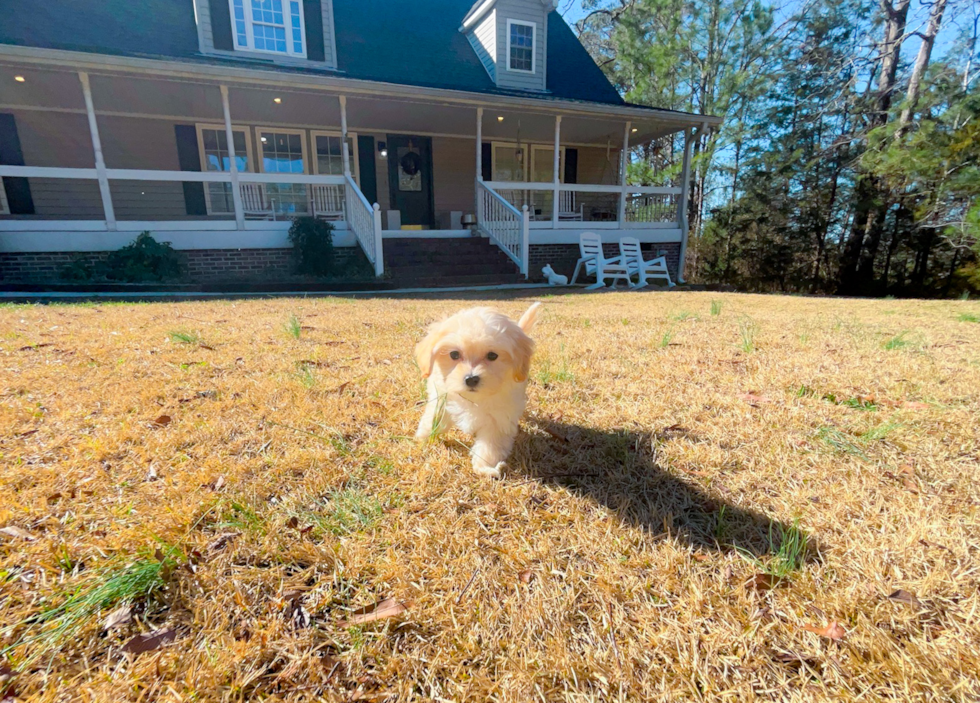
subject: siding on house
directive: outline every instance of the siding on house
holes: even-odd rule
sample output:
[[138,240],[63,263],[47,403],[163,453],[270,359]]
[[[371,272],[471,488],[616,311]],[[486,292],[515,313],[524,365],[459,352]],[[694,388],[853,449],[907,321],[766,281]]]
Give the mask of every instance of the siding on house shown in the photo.
[[[546,91],[546,42],[548,17],[543,4],[537,0],[498,0],[495,9],[497,20],[497,73],[496,82],[498,87],[534,91]],[[534,23],[536,27],[534,39],[534,74],[508,70],[509,59],[508,54],[508,20],[514,20]]]
[[496,81],[497,74],[496,65],[498,57],[497,42],[496,12],[495,8],[485,16],[467,35],[479,59],[486,69],[491,79]]
[[209,0],[195,0],[195,8],[198,25],[198,36],[202,53],[258,57],[264,59],[289,64],[312,64],[320,67],[337,68],[337,47],[335,39],[335,30],[332,0],[320,0],[323,31],[323,40],[325,61],[312,61],[291,57],[278,57],[272,54],[258,52],[226,51],[216,49],[214,43],[214,34]]

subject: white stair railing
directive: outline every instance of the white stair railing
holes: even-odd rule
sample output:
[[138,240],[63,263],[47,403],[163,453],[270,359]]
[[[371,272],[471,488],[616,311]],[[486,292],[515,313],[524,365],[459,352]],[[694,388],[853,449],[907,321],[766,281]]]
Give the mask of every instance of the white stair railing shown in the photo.
[[373,266],[377,277],[383,276],[384,270],[384,263],[380,208],[378,204],[371,205],[351,177],[346,175],[345,204],[347,225],[354,234],[360,246],[368,259]]
[[477,192],[477,220],[479,228],[516,263],[524,277],[528,278],[529,240],[529,212],[526,204],[519,210],[481,180],[476,182]]

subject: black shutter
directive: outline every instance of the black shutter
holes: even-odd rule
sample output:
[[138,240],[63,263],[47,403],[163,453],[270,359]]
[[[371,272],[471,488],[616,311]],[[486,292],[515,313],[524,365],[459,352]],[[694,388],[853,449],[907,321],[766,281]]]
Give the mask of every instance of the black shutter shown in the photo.
[[564,183],[569,184],[573,184],[577,183],[577,172],[578,150],[573,148],[566,148],[565,152],[564,173]]
[[[200,154],[198,146],[197,131],[194,125],[183,125],[177,124],[175,130],[179,165],[181,171],[188,171],[201,172]],[[204,184],[199,182],[183,182],[186,213],[192,216],[207,216],[207,211],[204,188]]]
[[[19,166],[25,166],[14,116],[10,114],[0,114],[0,165]],[[35,214],[35,210],[28,180],[22,177],[3,177],[2,182],[10,212],[17,215],[30,215]]]
[[370,136],[358,136],[358,160],[360,179],[360,189],[367,199],[372,205],[377,202],[377,179],[375,155],[375,139]]
[[325,52],[321,4],[321,0],[303,0],[303,10],[307,48],[307,60],[321,62],[326,61]]
[[220,50],[225,50],[230,51],[234,50],[234,43],[230,10],[228,0],[209,0],[210,15],[214,48]]
[[483,181],[492,181],[492,148],[490,143],[484,142],[482,145],[482,172],[481,176]]

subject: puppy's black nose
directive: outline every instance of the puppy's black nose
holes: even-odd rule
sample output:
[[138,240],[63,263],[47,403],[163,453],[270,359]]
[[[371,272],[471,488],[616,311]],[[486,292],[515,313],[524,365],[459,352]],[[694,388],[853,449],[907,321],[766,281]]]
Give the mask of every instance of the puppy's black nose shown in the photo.
[[470,388],[475,388],[479,384],[480,378],[478,375],[469,375],[465,377],[465,381],[466,385]]

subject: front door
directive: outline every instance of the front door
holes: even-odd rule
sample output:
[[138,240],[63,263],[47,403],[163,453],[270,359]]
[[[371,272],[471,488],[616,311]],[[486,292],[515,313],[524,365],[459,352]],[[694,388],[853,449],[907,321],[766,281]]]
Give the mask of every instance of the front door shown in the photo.
[[390,199],[391,208],[400,211],[402,224],[434,228],[434,214],[432,180],[432,161],[431,138],[400,135],[387,135],[388,151]]

